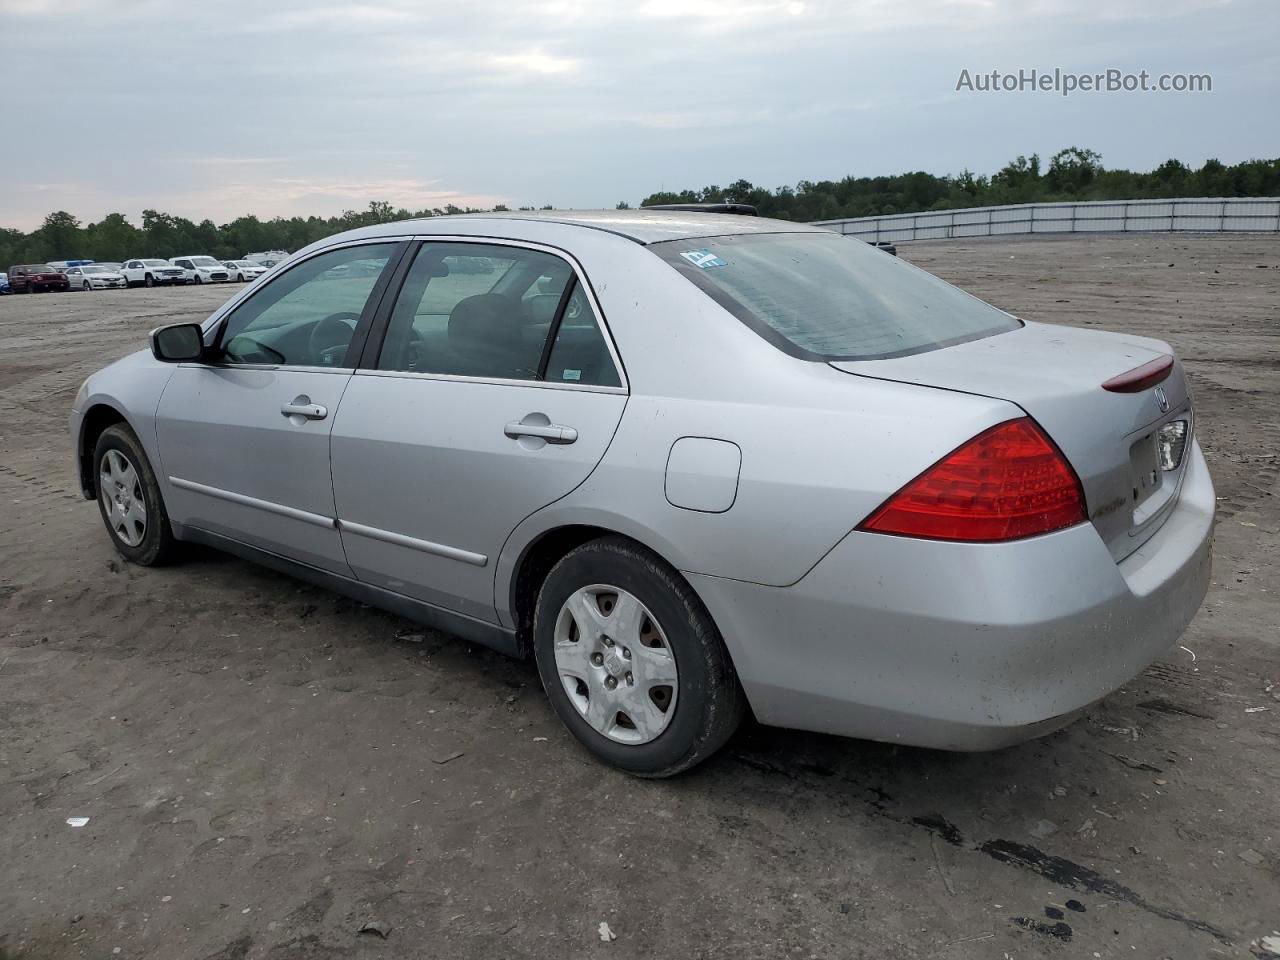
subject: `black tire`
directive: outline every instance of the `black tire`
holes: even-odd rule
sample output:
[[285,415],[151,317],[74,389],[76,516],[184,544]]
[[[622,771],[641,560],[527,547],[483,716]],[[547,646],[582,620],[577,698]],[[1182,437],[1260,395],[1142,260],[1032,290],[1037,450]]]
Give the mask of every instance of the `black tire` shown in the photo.
[[155,282],[151,274],[147,273],[144,278],[144,287],[151,288],[155,286]]
[[203,281],[201,276],[198,272],[194,278],[194,283],[198,285],[203,284]]
[[[533,644],[539,675],[552,706],[569,731],[596,757],[626,772],[646,778],[669,777],[690,768],[711,756],[730,739],[746,712],[745,698],[723,639],[702,602],[678,572],[649,550],[623,537],[606,537],[575,548],[552,568],[539,592],[534,615]],[[562,606],[575,591],[592,584],[606,584],[626,590],[639,600],[660,624],[678,668],[678,684],[672,716],[661,733],[647,743],[622,744],[595,730],[574,706],[561,681],[554,654],[554,631]]]
[[[145,566],[161,565],[172,560],[177,550],[177,542],[173,536],[166,509],[153,470],[134,432],[126,424],[116,424],[103,431],[95,446],[92,464],[100,513],[114,546],[121,555],[132,562]],[[104,493],[101,476],[104,457],[113,452],[122,455],[134,469],[138,481],[133,496],[141,494],[146,510],[146,528],[140,542],[134,546],[125,542],[109,521],[106,503],[109,492]]]
[[85,292],[91,292],[91,285],[89,281],[85,281],[82,286],[82,290]]

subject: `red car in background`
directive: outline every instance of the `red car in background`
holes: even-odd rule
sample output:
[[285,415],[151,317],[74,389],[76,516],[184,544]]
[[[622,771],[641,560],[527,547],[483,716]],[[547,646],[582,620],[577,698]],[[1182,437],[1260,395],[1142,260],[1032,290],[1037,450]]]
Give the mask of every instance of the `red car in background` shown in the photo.
[[27,293],[53,290],[68,291],[70,286],[67,276],[46,264],[28,264],[9,267],[7,274],[12,293]]

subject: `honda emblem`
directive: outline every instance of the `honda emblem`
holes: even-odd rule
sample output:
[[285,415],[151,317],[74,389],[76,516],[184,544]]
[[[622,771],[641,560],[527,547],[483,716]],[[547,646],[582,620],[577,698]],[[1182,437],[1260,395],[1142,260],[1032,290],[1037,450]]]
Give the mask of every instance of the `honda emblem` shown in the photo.
[[1162,386],[1156,386],[1154,392],[1155,397],[1161,413],[1167,413],[1170,409],[1170,404],[1165,391]]

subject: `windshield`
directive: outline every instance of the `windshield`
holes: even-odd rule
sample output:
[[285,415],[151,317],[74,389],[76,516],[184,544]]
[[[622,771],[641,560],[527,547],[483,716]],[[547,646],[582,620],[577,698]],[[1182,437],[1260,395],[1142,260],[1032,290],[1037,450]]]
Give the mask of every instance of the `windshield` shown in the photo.
[[168,267],[172,265],[166,261],[153,259],[148,260],[143,260],[142,262],[145,266],[160,267]]
[[87,274],[92,273],[108,273],[113,271],[101,265],[85,265],[80,268],[82,272]]
[[752,234],[655,243],[648,247],[751,328],[789,354],[807,359],[838,360],[871,360],[914,354],[1019,328],[1020,321],[928,273],[859,240],[826,232],[818,233]]
[[212,267],[220,267],[223,265],[211,257],[203,256],[190,258],[192,263],[197,266]]
[[31,264],[20,268],[29,273],[54,273],[59,272],[51,266],[47,264]]

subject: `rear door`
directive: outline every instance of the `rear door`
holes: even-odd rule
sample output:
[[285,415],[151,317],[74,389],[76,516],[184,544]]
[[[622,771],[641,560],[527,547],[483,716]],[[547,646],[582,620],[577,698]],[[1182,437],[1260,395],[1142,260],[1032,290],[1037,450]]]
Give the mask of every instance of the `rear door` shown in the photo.
[[343,399],[332,434],[333,482],[339,525],[348,562],[361,580],[479,619],[494,622],[494,563],[507,536],[526,516],[575,489],[591,473],[610,443],[628,397],[621,368],[584,278],[563,256],[545,248],[488,241],[430,240],[416,249],[393,306],[383,318],[386,333],[380,344],[374,335]]
[[350,575],[336,527],[329,455],[329,434],[385,282],[381,278],[405,245],[386,241],[348,245],[317,254],[283,273],[238,305],[219,326],[217,362],[178,365],[161,398],[157,419],[160,455],[168,486],[166,504],[172,519],[330,571]]

